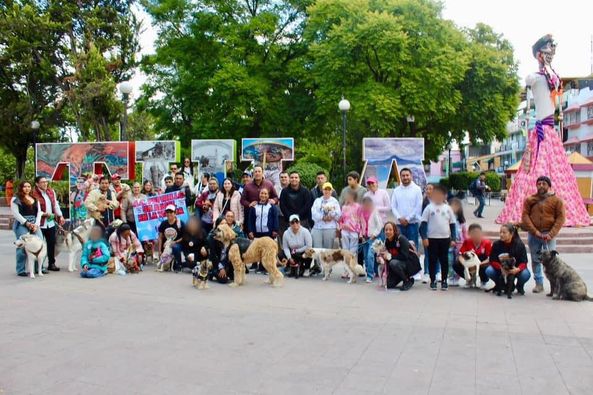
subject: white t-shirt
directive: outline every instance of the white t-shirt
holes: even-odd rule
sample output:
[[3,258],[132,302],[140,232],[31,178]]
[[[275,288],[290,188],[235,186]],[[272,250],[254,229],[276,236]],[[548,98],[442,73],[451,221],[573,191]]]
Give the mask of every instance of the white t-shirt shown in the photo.
[[422,222],[427,222],[427,238],[441,239],[450,238],[451,234],[450,225],[456,222],[455,214],[449,205],[443,203],[438,205],[431,203],[423,210],[422,218]]

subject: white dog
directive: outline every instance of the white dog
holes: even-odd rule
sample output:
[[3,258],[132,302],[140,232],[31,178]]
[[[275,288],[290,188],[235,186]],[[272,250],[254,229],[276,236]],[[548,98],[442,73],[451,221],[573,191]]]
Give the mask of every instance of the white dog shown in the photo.
[[469,251],[459,255],[459,262],[463,265],[464,269],[464,276],[467,286],[472,287],[476,287],[477,279],[481,262],[478,256],[473,251]]
[[392,256],[385,247],[385,242],[377,238],[372,245],[372,249],[376,255],[376,260],[379,265],[379,275],[381,284],[379,285],[382,287],[386,287],[387,271],[387,263],[391,260]]
[[72,231],[68,231],[61,229],[58,232],[56,236],[56,255],[61,252],[68,252],[68,271],[72,272],[76,270],[76,262],[80,260],[83,244],[88,240],[91,229],[95,222],[95,220],[91,218],[85,220],[82,224]]
[[156,271],[160,272],[167,271],[171,270],[171,267],[174,259],[172,245],[174,241],[172,238],[168,238],[164,244],[163,250],[157,263]]
[[38,261],[38,276],[43,276],[42,269],[43,263],[47,256],[47,247],[45,242],[37,236],[32,234],[25,234],[18,238],[14,243],[17,248],[22,248],[25,250],[27,258],[27,266],[30,278],[35,278],[34,269],[35,261]]
[[348,284],[355,283],[358,275],[365,275],[366,273],[364,268],[358,264],[356,257],[352,252],[342,249],[331,250],[326,249],[307,248],[303,254],[303,257],[317,259],[321,262],[324,273],[323,281],[327,281],[332,271],[333,266],[339,263],[343,263],[348,274]]

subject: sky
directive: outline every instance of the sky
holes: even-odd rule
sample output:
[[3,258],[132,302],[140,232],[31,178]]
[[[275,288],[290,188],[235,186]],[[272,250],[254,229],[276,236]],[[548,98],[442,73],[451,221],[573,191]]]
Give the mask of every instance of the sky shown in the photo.
[[[511,42],[515,51],[515,57],[519,62],[519,77],[523,81],[526,76],[537,70],[537,64],[531,53],[531,47],[543,34],[552,33],[558,44],[554,65],[555,70],[562,76],[586,76],[592,73],[591,40],[593,33],[593,1],[589,0],[464,0],[444,0],[443,18],[453,20],[459,27],[471,27],[480,22],[487,24]],[[150,24],[150,17],[141,10],[138,14],[143,21],[144,29],[140,38],[141,54],[154,53],[154,44],[157,34]],[[132,80],[135,89],[136,97],[145,77],[138,71]]]

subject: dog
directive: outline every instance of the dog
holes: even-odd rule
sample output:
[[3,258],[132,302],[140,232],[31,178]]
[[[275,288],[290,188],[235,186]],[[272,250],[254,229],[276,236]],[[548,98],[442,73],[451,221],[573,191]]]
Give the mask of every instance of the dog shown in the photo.
[[68,252],[68,271],[71,272],[78,270],[76,266],[76,262],[80,262],[80,257],[84,243],[88,240],[91,229],[95,223],[94,218],[88,218],[82,222],[80,226],[71,231],[66,230],[62,227],[58,227],[58,231],[56,235],[56,256],[62,252]]
[[44,277],[42,270],[43,263],[47,256],[47,247],[44,240],[32,234],[24,234],[17,239],[14,243],[17,248],[23,248],[25,251],[27,259],[27,267],[30,278],[35,278],[35,261],[37,261],[38,267],[38,276]]
[[304,251],[303,257],[317,259],[321,262],[324,272],[324,281],[328,280],[332,270],[333,266],[339,263],[344,263],[348,276],[348,284],[355,283],[358,275],[365,275],[366,271],[362,266],[358,265],[357,256],[348,250],[340,249],[330,250],[332,249],[323,249],[309,248]]
[[143,259],[144,260],[143,264],[147,265],[148,264],[154,264],[156,260],[154,248],[154,242],[152,241],[148,241],[143,243],[143,248],[145,253]]
[[376,260],[379,266],[380,287],[387,287],[387,263],[392,259],[392,255],[386,250],[384,240],[376,239],[373,243],[371,247],[376,255]]
[[172,246],[174,240],[170,238],[165,241],[163,250],[158,261],[156,271],[161,272],[170,271],[173,265],[174,258]]
[[501,283],[497,290],[497,296],[501,296],[503,289],[508,299],[512,299],[512,294],[515,288],[515,281],[516,277],[514,274],[510,274],[509,271],[516,268],[516,259],[511,257],[506,258],[500,258],[501,270]]
[[563,261],[559,256],[558,251],[541,251],[539,253],[544,270],[544,272],[550,283],[551,291],[547,296],[552,296],[554,300],[587,301],[593,301],[593,298],[587,294],[587,288],[585,283],[575,270]]
[[459,262],[463,265],[464,269],[464,278],[468,287],[473,288],[477,287],[477,280],[481,263],[479,257],[472,251],[468,251],[459,255]]
[[193,275],[192,284],[193,286],[201,290],[208,289],[209,287],[207,283],[208,281],[208,277],[209,273],[212,268],[212,262],[209,260],[204,260],[192,269],[192,277]]
[[214,232],[214,239],[221,242],[228,253],[228,257],[234,269],[234,281],[228,285],[234,287],[242,285],[245,280],[245,269],[247,264],[261,262],[268,274],[268,280],[265,282],[275,287],[281,286],[283,281],[283,274],[278,270],[277,263],[278,245],[276,241],[269,237],[258,238],[249,243],[244,242],[244,240],[238,239],[234,231],[227,224],[220,224]]

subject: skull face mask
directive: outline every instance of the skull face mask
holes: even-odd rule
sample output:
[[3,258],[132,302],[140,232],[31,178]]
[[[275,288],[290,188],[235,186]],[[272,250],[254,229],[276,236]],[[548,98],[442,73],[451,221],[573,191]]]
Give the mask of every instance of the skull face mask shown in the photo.
[[550,65],[553,60],[555,53],[556,47],[556,43],[553,41],[549,41],[545,46],[540,49],[540,61],[546,65]]

